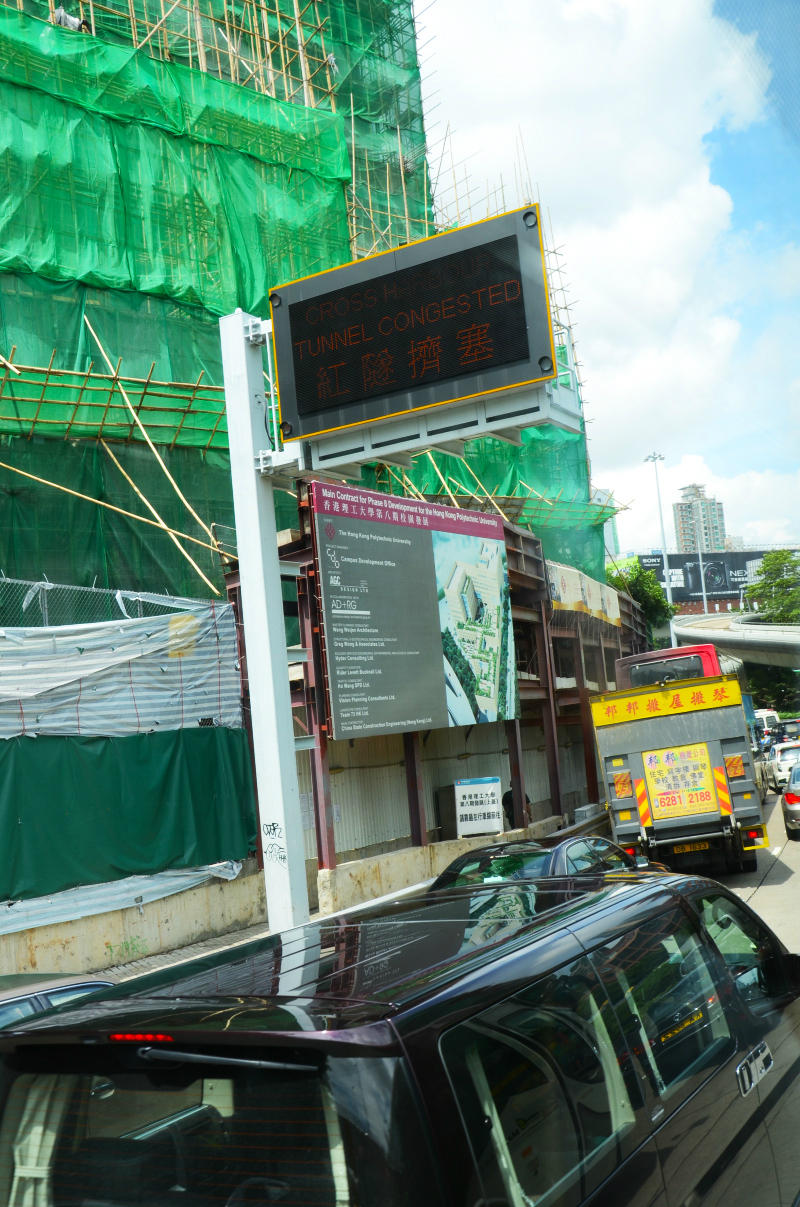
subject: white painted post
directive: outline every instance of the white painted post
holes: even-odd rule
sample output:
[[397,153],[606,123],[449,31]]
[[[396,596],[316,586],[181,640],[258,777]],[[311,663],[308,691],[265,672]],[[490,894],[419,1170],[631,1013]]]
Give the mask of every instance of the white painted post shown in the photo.
[[303,924],[309,917],[304,851],[295,752],[272,480],[256,469],[258,453],[269,447],[269,411],[265,388],[260,341],[250,339],[250,324],[258,325],[258,321],[238,310],[220,320],[224,382],[252,722],[268,915],[271,932],[275,932]]

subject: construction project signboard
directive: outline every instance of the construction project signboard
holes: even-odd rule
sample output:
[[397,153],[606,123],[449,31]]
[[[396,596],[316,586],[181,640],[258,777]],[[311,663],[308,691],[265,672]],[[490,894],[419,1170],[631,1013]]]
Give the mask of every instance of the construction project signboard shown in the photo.
[[503,522],[501,517],[353,488],[314,481],[310,491],[314,522],[315,559],[321,598],[332,738],[373,736],[510,719],[515,715],[514,651]]
[[314,438],[353,426],[552,379],[555,375],[555,355],[549,311],[538,208],[531,207],[374,256],[278,288],[270,297],[282,421],[292,438]]

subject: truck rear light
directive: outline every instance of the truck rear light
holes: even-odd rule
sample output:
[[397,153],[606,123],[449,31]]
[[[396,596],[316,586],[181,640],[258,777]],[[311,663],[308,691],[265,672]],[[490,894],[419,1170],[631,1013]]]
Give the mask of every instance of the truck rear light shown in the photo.
[[785,792],[785,800],[787,804],[791,804],[793,805],[800,804],[800,797],[797,793],[791,792]]
[[760,839],[761,835],[760,831],[756,829],[751,829],[746,832],[746,837],[753,840]]

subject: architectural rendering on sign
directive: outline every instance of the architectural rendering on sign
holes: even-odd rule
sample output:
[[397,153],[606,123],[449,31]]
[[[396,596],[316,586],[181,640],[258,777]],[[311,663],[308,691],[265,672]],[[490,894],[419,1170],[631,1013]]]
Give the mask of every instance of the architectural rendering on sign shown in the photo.
[[[325,653],[333,737],[369,736],[511,719],[515,716],[514,650],[503,527],[499,517],[346,487],[317,483],[311,487],[316,555],[322,603]],[[409,604],[409,583],[413,583],[413,603]]]

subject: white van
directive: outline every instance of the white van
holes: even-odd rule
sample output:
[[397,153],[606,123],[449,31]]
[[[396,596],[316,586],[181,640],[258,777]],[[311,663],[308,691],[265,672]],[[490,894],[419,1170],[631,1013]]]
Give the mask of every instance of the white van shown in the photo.
[[767,709],[755,709],[755,716],[763,722],[765,733],[768,733],[771,728],[776,727],[780,725],[780,719],[776,711]]

